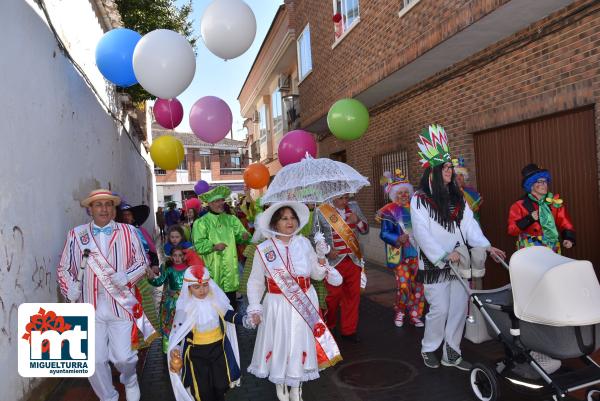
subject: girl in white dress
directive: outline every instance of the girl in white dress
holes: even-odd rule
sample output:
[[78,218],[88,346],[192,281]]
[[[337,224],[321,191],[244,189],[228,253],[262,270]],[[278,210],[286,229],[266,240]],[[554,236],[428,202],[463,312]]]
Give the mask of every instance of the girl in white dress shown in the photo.
[[252,359],[247,371],[260,378],[267,378],[276,385],[278,399],[284,401],[301,401],[301,383],[319,378],[319,371],[342,360],[335,340],[318,314],[318,297],[309,279],[326,280],[332,285],[341,285],[342,279],[339,273],[328,265],[325,255],[330,251],[323,238],[316,236],[316,252],[308,239],[296,233],[309,221],[309,210],[304,204],[296,202],[281,202],[273,205],[257,218],[256,228],[268,239],[257,247],[247,287],[249,304],[247,314],[260,314],[262,322],[259,326]]

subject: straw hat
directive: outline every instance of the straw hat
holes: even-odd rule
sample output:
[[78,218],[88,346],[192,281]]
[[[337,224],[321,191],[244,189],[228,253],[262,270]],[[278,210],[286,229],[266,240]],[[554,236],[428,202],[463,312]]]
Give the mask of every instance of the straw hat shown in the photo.
[[106,189],[98,189],[90,192],[87,197],[80,202],[82,207],[89,207],[94,201],[105,200],[109,200],[113,201],[113,205],[115,206],[119,205],[121,201],[120,197],[116,196],[110,191]]

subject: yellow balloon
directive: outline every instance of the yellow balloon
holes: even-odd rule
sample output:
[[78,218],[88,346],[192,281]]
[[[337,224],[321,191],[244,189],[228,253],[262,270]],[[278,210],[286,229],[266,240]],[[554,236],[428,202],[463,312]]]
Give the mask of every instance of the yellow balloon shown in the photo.
[[155,164],[164,170],[175,170],[184,159],[184,148],[182,142],[170,135],[165,135],[154,140],[150,148],[150,155]]

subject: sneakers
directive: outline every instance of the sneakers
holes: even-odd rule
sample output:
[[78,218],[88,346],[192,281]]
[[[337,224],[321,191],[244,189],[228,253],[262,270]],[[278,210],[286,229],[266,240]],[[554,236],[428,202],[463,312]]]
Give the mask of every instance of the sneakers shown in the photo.
[[422,320],[417,317],[411,317],[410,319],[410,323],[414,325],[415,327],[419,328],[424,327],[424,322],[423,324]]
[[472,367],[472,364],[466,361],[461,357],[460,357],[455,360],[451,361],[450,361],[443,359],[442,358],[441,364],[448,367],[454,367],[460,370],[465,371],[470,371]]
[[463,359],[460,354],[447,344],[446,345],[446,351],[447,359],[442,358],[441,364],[445,366],[450,367],[454,367],[460,370],[467,371],[471,369],[472,365],[468,362]]
[[429,368],[438,368],[440,365],[439,361],[437,357],[434,352],[421,352],[421,355],[423,359],[425,366]]
[[394,322],[395,326],[400,327],[402,327],[404,323],[404,314],[401,312],[397,312],[395,317]]

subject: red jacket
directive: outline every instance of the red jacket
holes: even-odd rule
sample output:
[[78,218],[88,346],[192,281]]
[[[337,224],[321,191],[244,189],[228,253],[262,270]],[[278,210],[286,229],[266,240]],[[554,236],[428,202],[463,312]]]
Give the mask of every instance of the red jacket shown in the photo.
[[[539,209],[538,204],[534,202],[526,195],[511,205],[509,212],[508,225],[508,234],[512,236],[518,236],[522,233],[535,237],[542,236],[543,232],[539,221],[534,220],[530,213]],[[563,240],[569,240],[575,243],[575,234],[574,227],[567,212],[566,208],[563,203],[559,208],[551,204],[550,207],[557,229]]]

